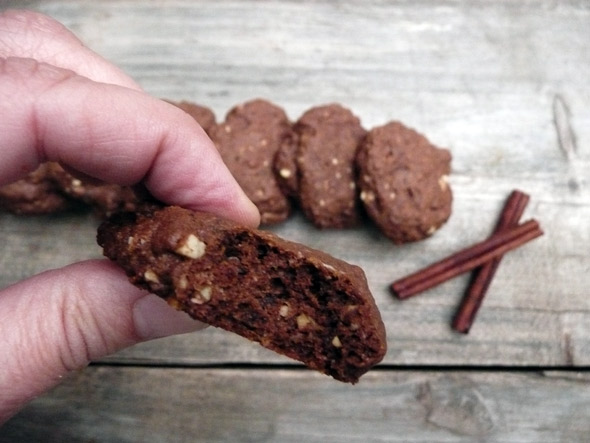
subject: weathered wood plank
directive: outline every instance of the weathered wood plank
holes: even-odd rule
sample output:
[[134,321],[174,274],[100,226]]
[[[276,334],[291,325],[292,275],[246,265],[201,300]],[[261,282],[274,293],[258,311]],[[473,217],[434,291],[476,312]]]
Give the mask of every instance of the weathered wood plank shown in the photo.
[[355,386],[341,384],[309,371],[269,370],[91,367],[71,378],[47,395],[37,399],[0,430],[0,442],[139,442],[272,442],[452,442],[584,442],[590,434],[588,411],[590,404],[590,380],[582,374],[557,372],[552,374],[529,373],[375,371],[368,374]]
[[[298,216],[276,229],[281,235],[323,249],[364,268],[388,328],[390,349],[385,362],[397,364],[589,365],[590,283],[590,184],[587,177],[590,169],[590,103],[585,72],[589,72],[590,6],[584,1],[483,2],[479,1],[336,2],[166,1],[147,2],[111,0],[103,2],[52,0],[26,4],[61,20],[94,49],[124,68],[149,92],[162,97],[197,100],[212,107],[220,117],[234,104],[261,95],[282,104],[293,119],[316,103],[339,101],[351,107],[368,127],[395,118],[415,127],[453,152],[454,213],[448,224],[430,240],[402,247],[392,246],[370,227],[338,232],[317,231]],[[393,300],[386,289],[389,282],[490,233],[507,192],[517,186],[533,195],[527,217],[538,217],[547,235],[505,258],[474,328],[467,338],[452,333],[448,326],[467,280],[458,279],[404,303]],[[0,238],[4,245],[0,261],[0,286],[45,269],[100,254],[94,243],[95,220],[83,215],[28,219],[1,215]],[[284,361],[279,357],[217,330],[154,342],[122,352],[114,360],[194,363],[222,361]]]

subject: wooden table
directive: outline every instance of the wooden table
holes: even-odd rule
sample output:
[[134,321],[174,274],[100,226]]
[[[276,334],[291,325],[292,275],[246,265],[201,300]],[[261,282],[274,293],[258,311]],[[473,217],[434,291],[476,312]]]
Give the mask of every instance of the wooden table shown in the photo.
[[[92,48],[120,66],[153,95],[173,99],[187,99],[212,107],[220,120],[232,105],[260,96],[282,105],[293,120],[310,106],[337,101],[354,110],[367,128],[397,119],[427,135],[430,140],[453,151],[454,212],[450,220],[432,239],[405,246],[394,246],[370,226],[344,231],[317,231],[298,214],[274,230],[285,237],[319,248],[364,267],[387,328],[389,348],[385,361],[353,387],[334,381],[231,334],[210,328],[202,332],[144,343],[95,363],[27,407],[0,430],[0,442],[255,442],[581,442],[590,440],[590,334],[590,4],[586,1],[455,0],[383,1],[200,1],[4,1],[1,7],[24,5],[54,16],[80,36]],[[448,326],[468,281],[465,275],[402,303],[387,292],[387,283],[490,234],[507,194],[516,187],[532,195],[525,217],[539,219],[546,236],[506,256],[470,335],[455,334]],[[94,239],[97,222],[91,215],[76,214],[24,219],[4,214],[0,215],[0,282],[3,286],[45,269],[100,255]]]

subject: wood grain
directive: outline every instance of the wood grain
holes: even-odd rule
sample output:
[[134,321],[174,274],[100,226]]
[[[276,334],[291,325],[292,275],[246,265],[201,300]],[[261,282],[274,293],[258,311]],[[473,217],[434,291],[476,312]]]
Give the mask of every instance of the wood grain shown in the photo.
[[[284,106],[293,119],[311,105],[337,100],[351,107],[368,127],[398,118],[453,152],[454,212],[448,224],[430,240],[401,247],[393,246],[370,226],[344,231],[318,231],[299,216],[275,229],[278,234],[325,250],[364,268],[389,330],[390,351],[385,361],[396,364],[589,364],[582,332],[590,313],[590,255],[586,252],[590,242],[590,190],[588,183],[590,126],[590,102],[584,68],[590,66],[590,55],[586,48],[588,5],[582,2],[531,2],[501,1],[493,6],[478,2],[386,2],[274,2],[270,3],[161,1],[148,3],[132,1],[81,2],[65,1],[29,2],[36,9],[54,16],[79,35],[88,45],[123,68],[155,96],[198,101],[215,109],[219,118],[234,104],[261,95]],[[458,337],[447,327],[467,281],[462,277],[403,304],[391,298],[386,288],[392,281],[490,234],[506,195],[517,186],[532,195],[531,209],[524,216],[539,219],[546,237],[507,256],[493,284],[483,309],[468,339]],[[94,243],[95,221],[88,217],[65,216],[27,220],[3,215],[0,221],[0,237],[5,244],[0,279],[2,286],[41,270],[100,254]],[[245,354],[275,361],[269,354],[215,332],[204,338],[192,338],[125,352],[121,358],[199,360],[213,343],[221,361],[231,360],[242,353],[241,346],[251,347]],[[572,317],[583,322],[572,328]],[[168,345],[179,352],[171,355]]]
[[368,374],[355,386],[341,384],[309,371],[283,370],[92,367],[68,379],[48,396],[36,400],[0,430],[0,442],[139,442],[345,442],[502,442],[584,442],[590,431],[587,412],[590,401],[590,379],[577,373],[512,373],[453,371],[376,371]]
[[[590,70],[590,3],[579,0],[521,0],[281,1],[93,0],[2,1],[0,8],[26,6],[53,16],[75,32],[87,45],[121,67],[156,97],[191,100],[212,107],[220,121],[231,106],[258,96],[277,102],[293,120],[312,105],[338,101],[354,110],[367,128],[397,119],[425,134],[434,143],[450,149],[453,155],[451,182],[454,193],[453,216],[430,240],[400,247],[392,245],[370,225],[347,231],[318,231],[299,214],[273,230],[284,237],[316,247],[364,268],[388,330],[389,351],[381,368],[368,374],[356,388],[341,385],[231,334],[210,328],[195,334],[157,340],[127,349],[80,373],[34,403],[0,430],[0,441],[122,441],[279,441],[530,442],[587,441],[588,427],[590,343],[590,104],[587,75]],[[392,298],[387,289],[391,282],[489,235],[508,193],[516,187],[532,195],[525,217],[539,220],[546,236],[506,256],[469,336],[454,333],[449,326],[468,279],[460,277],[403,303]],[[90,214],[75,214],[25,219],[0,213],[0,287],[50,268],[101,255],[94,239],[97,222]],[[265,368],[223,369],[223,365],[262,364]],[[556,368],[555,374],[527,371],[536,368]],[[432,366],[451,366],[459,370],[429,371]],[[513,368],[510,372],[485,370],[492,367]],[[579,368],[580,373],[558,371],[564,367]]]

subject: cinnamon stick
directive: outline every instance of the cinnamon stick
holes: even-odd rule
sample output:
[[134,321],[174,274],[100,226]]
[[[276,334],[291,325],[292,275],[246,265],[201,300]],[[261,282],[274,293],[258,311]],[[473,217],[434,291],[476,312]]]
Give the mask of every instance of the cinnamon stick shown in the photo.
[[519,247],[543,234],[536,220],[530,220],[519,225],[494,234],[487,239],[468,248],[464,249],[409,276],[401,279],[391,284],[391,290],[400,299],[408,298],[468,271],[472,270],[495,258],[504,254],[509,251]]
[[[499,256],[475,270],[473,278],[465,294],[454,318],[452,324],[453,329],[461,333],[468,333],[474,321],[485,296],[502,259],[502,256]],[[500,232],[512,226],[517,225],[529,201],[530,196],[518,190],[514,190],[510,195],[502,211],[501,215],[495,228],[494,233]]]

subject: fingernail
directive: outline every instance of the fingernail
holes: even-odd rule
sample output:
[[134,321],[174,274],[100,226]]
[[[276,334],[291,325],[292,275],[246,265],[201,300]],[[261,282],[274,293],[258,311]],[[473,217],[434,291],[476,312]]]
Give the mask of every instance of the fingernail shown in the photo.
[[191,318],[185,313],[174,309],[167,304],[164,300],[152,294],[150,294],[137,300],[134,305],[133,310],[133,317],[137,335],[143,340],[147,340],[192,332],[205,328],[207,325]]
[[244,194],[245,202],[245,213],[243,217],[246,221],[246,226],[251,226],[255,228],[259,226],[261,220],[260,217],[260,213],[256,205]]

